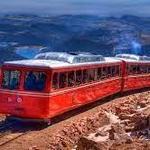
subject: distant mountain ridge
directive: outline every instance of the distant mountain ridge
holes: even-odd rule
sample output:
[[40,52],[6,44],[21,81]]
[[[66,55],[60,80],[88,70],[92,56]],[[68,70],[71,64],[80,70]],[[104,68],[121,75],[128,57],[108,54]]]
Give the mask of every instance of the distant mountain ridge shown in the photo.
[[[25,15],[7,15],[3,16],[0,16],[0,53],[1,57],[0,62],[1,63],[6,60],[19,59],[24,58],[16,53],[16,49],[26,46],[33,47],[42,47],[48,47],[42,51],[84,51],[97,53],[106,56],[112,56],[116,54],[121,52],[132,53],[137,51],[132,51],[133,48],[135,48],[133,44],[135,42],[141,45],[140,54],[145,55],[150,55],[150,17],[139,17],[127,15],[123,16],[119,18],[111,17],[104,18],[96,16],[84,15],[73,15],[51,16],[47,16]],[[30,47],[29,52],[30,54]]]

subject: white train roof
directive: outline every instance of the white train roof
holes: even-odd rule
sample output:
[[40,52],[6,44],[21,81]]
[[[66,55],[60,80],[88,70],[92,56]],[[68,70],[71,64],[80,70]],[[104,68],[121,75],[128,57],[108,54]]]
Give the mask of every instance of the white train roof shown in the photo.
[[150,61],[150,57],[146,56],[142,56],[131,54],[119,54],[115,56],[117,57],[116,58],[120,60],[123,60],[127,62],[131,62],[135,63],[133,62],[138,63],[136,62],[141,63],[148,63],[149,65]]
[[18,65],[22,66],[43,67],[55,68],[64,67],[79,66],[95,64],[112,63],[121,62],[121,60],[118,60],[114,58],[108,57],[104,57],[100,55],[86,54],[73,54],[63,53],[51,52],[49,53],[42,53],[38,55],[33,59],[27,60],[9,61],[8,61],[3,64],[8,65]]
[[53,60],[61,61],[63,62],[67,62],[72,64],[79,63],[91,62],[100,61],[105,61],[105,58],[103,56],[99,55],[95,55],[88,53],[82,53],[76,54],[78,53],[73,53],[69,54],[71,53],[61,52],[48,52],[46,53],[42,53],[35,56],[35,59]]
[[117,55],[116,56],[116,57],[129,62],[136,62],[134,61],[138,62],[136,61],[141,62],[146,62],[150,63],[150,57],[146,56],[142,56],[131,54],[119,54]]

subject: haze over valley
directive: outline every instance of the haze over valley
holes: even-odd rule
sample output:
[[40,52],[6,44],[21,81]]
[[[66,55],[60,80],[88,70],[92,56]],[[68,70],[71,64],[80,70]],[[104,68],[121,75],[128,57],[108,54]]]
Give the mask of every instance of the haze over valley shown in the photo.
[[81,1],[77,0],[47,0],[43,1],[39,0],[28,0],[24,1],[20,0],[6,0],[0,2],[0,54],[1,56],[0,63],[6,60],[22,59],[27,58],[25,59],[33,58],[37,54],[41,52],[54,51],[82,51],[100,54],[106,56],[113,56],[119,53],[131,53],[143,55],[150,55],[150,13],[149,8],[150,4],[149,0],[139,0],[135,1],[125,0],[118,0],[114,1],[106,0],[98,1],[100,0],[85,0]]

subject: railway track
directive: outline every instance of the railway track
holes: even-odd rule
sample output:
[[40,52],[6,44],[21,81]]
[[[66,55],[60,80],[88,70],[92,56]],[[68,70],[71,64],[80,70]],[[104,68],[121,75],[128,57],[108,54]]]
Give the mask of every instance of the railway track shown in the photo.
[[14,140],[28,133],[25,133],[27,132],[23,133],[13,133],[12,135],[12,133],[4,135],[2,138],[0,136],[0,147],[1,147],[7,144],[8,143],[9,143]]
[[0,119],[0,150],[4,145],[5,147],[8,143],[12,142],[22,136],[27,134],[33,130],[35,131],[36,130],[41,130],[41,125],[37,125],[29,124],[28,125],[23,123],[24,122],[20,122],[15,120]]
[[18,138],[28,133],[30,131],[22,132],[20,131],[19,133],[19,130],[17,131],[15,131],[14,127],[17,126],[17,122],[15,121],[8,122],[6,121],[1,121],[0,128],[0,147],[1,147],[12,141],[13,141]]

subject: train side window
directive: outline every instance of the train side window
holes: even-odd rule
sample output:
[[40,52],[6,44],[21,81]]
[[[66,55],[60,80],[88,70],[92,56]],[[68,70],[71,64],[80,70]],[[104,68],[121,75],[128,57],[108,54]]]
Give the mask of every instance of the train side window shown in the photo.
[[52,88],[54,89],[58,89],[59,87],[59,79],[58,81],[59,77],[59,73],[54,73],[52,83]]
[[102,77],[102,68],[98,68],[97,74],[97,78],[99,81]]
[[77,71],[76,72],[76,85],[78,85],[82,84],[83,81],[82,76],[82,72],[83,71],[79,70]]
[[116,66],[112,66],[111,71],[112,77],[115,77],[116,75]]
[[75,86],[75,72],[73,71],[69,72],[68,73],[68,86],[70,87]]
[[126,72],[129,76],[130,74],[130,65],[127,65],[127,70]]
[[148,73],[150,73],[150,66],[148,66]]
[[140,67],[141,66],[137,65],[137,72],[135,73],[140,74]]
[[98,68],[95,68],[95,81],[99,80],[98,79]]
[[111,77],[112,75],[111,71],[111,67],[109,67],[111,66],[107,67],[107,77]]
[[144,67],[144,72],[146,75],[147,71],[147,66],[146,65],[142,67]]
[[25,83],[24,86],[25,90],[34,91],[40,91],[44,90],[46,83],[46,79],[47,77],[45,73],[43,72],[36,72],[30,71],[26,73]]
[[130,64],[128,67],[128,74],[131,75],[132,75],[132,66]]
[[137,69],[136,65],[131,65],[130,68],[130,74],[133,75],[137,73]]
[[95,81],[95,71],[97,70],[93,69],[89,69],[88,72],[89,82]]
[[137,74],[141,74],[142,73],[143,74],[148,72],[148,70],[147,66],[143,65],[131,65],[129,68],[129,74],[132,75]]
[[88,70],[83,70],[83,83],[88,83],[89,79],[88,74]]
[[107,77],[107,67],[103,67],[102,70],[102,79],[108,78]]
[[147,64],[146,68],[147,66],[147,73],[149,73],[149,66]]
[[147,73],[147,66],[142,65],[141,68],[141,73],[143,73],[143,74]]
[[116,76],[120,76],[120,66],[116,66]]
[[63,72],[59,74],[59,88],[63,88],[67,87],[67,73],[65,72]]
[[14,70],[15,71],[5,70],[3,74],[3,76],[2,87],[8,89],[12,90],[17,89],[19,88],[20,76],[20,71]]
[[148,72],[148,65],[145,65],[146,71],[147,74]]

